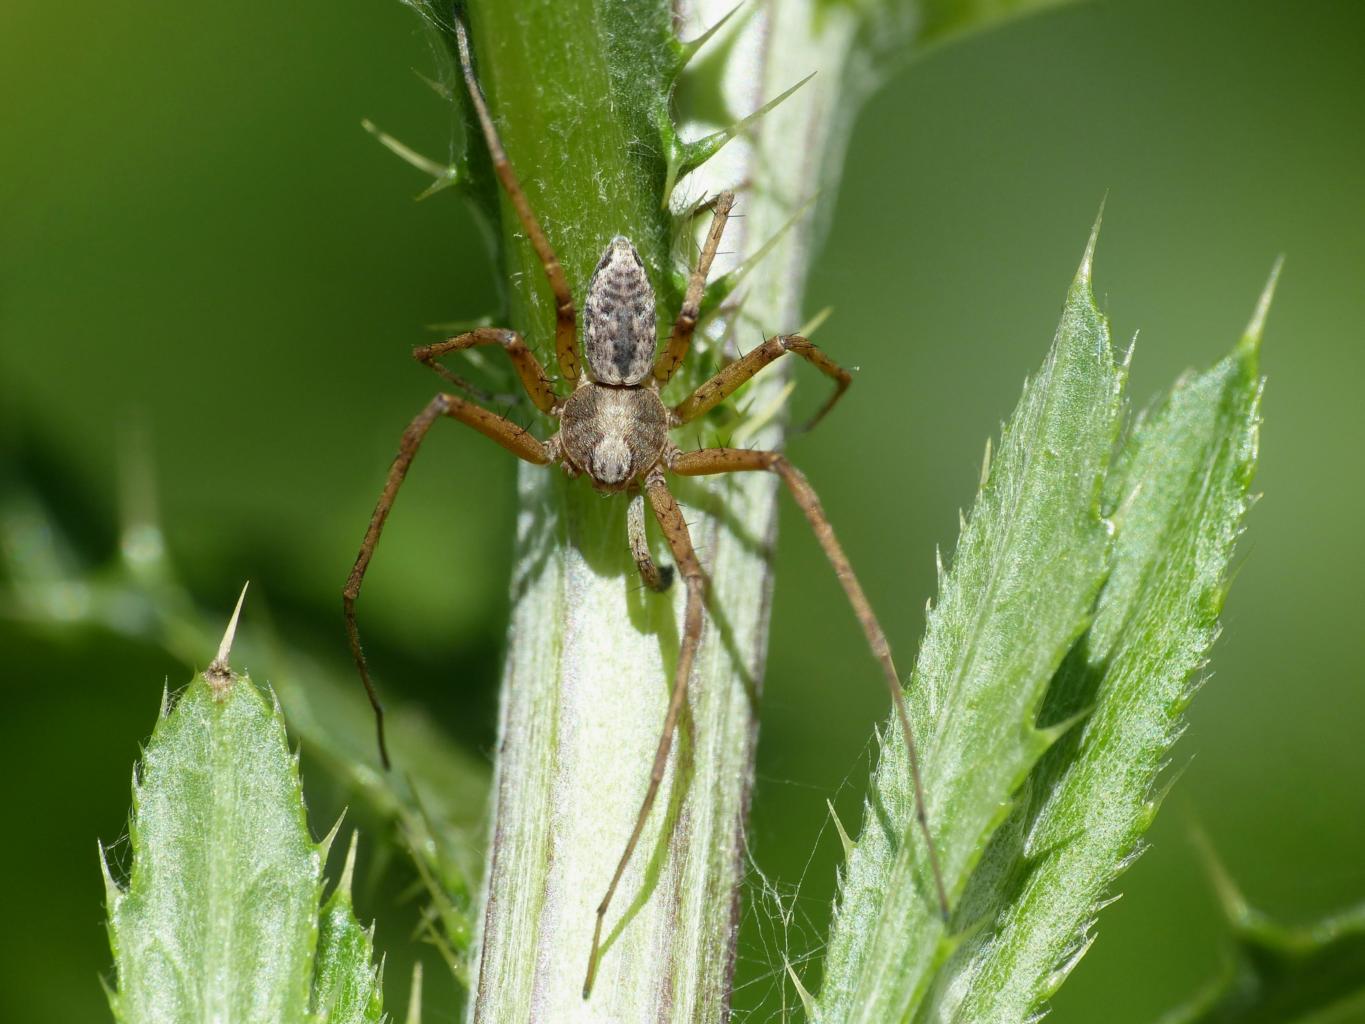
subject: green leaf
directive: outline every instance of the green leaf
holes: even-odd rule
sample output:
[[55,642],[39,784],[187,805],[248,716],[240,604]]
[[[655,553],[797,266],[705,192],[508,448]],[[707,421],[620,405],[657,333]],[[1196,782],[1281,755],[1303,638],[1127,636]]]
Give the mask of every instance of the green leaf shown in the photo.
[[351,898],[351,887],[356,851],[356,837],[353,833],[341,879],[321,911],[317,962],[312,1005],[315,1018],[320,1024],[378,1024],[383,1019],[381,971],[373,965],[372,931],[362,928],[355,915]]
[[1049,692],[1042,721],[1056,724],[1090,712],[1084,723],[1056,744],[1034,772],[1012,828],[1003,830],[972,890],[988,922],[955,956],[936,984],[933,1020],[1010,1022],[1033,1019],[1089,946],[1091,926],[1116,876],[1131,862],[1159,804],[1152,787],[1181,729],[1181,720],[1217,630],[1233,548],[1250,501],[1249,489],[1255,468],[1261,387],[1257,361],[1261,332],[1274,282],[1273,276],[1245,336],[1228,357],[1206,372],[1181,379],[1157,409],[1136,425],[1105,487],[1118,531],[1113,570],[1102,593],[1093,625],[1065,662]]
[[1303,926],[1286,925],[1250,906],[1209,852],[1214,879],[1235,940],[1235,947],[1218,979],[1186,1006],[1163,1017],[1160,1024],[1349,1024],[1365,1015],[1365,905],[1360,905]]
[[131,883],[126,891],[113,881],[101,848],[110,938],[118,977],[109,1003],[120,1024],[198,1021],[269,1021],[284,1024],[377,1024],[383,1020],[380,974],[374,967],[371,936],[356,922],[350,896],[356,846],[353,836],[341,879],[318,919],[322,869],[335,831],[319,844],[310,840],[296,755],[290,753],[279,703],[230,670],[228,660],[245,594],[244,588],[213,663],[193,681],[172,710],[168,695],[134,783],[130,839],[133,861]]
[[[378,771],[373,715],[348,659],[322,665],[266,626],[247,626],[238,635],[236,646],[254,665],[267,667],[280,700],[289,708],[290,730],[303,744],[312,765],[342,781],[352,798],[393,823],[431,891],[441,929],[441,947],[459,979],[465,981],[473,927],[470,905],[477,887],[488,770],[485,761],[463,751],[424,714],[411,705],[394,707],[389,716],[389,736],[400,758],[401,773]],[[23,479],[9,481],[0,502],[0,614],[50,628],[96,627],[157,645],[189,665],[211,646],[221,625],[215,614],[202,609],[178,580],[158,523],[144,514],[131,516],[122,524],[115,558],[95,568],[82,564],[60,521]],[[139,493],[133,505],[156,506],[151,493]],[[134,481],[150,477],[150,468],[133,464]]]
[[[956,901],[989,838],[1009,810],[1011,797],[1056,734],[1033,726],[1041,700],[1064,655],[1084,629],[1109,562],[1111,528],[1100,516],[1101,487],[1118,427],[1125,368],[1114,360],[1107,323],[1095,307],[1091,290],[1093,233],[1049,354],[1038,375],[1027,384],[960,538],[951,572],[944,576],[907,693],[920,746],[928,818],[949,893]],[[902,1021],[920,1003],[935,969],[953,946],[939,914],[923,836],[906,828],[913,820],[913,793],[902,740],[894,726],[886,733],[861,834],[843,878],[819,1000],[821,1021]],[[962,928],[974,915],[970,902],[960,901],[953,923]]]
[[109,930],[118,980],[110,1001],[116,1018],[123,1024],[182,1024],[189,1021],[302,1021],[307,1013],[324,850],[311,839],[306,821],[296,759],[289,750],[280,709],[243,677],[234,677],[219,663],[195,678],[171,710],[164,706],[134,781],[130,841],[133,859],[130,886],[124,892],[106,875]]

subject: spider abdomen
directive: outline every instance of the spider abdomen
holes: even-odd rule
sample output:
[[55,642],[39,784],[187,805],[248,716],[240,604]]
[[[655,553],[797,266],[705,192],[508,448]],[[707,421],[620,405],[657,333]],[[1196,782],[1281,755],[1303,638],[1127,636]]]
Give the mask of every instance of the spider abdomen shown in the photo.
[[619,490],[638,478],[657,463],[668,441],[668,417],[663,403],[654,391],[637,387],[615,387],[589,383],[577,389],[566,401],[561,413],[559,439],[563,456],[572,467],[590,476],[597,487],[606,490]]
[[639,254],[629,239],[618,235],[607,247],[590,281],[584,303],[584,351],[592,378],[599,383],[615,385],[637,385],[651,372],[656,344],[655,296]]

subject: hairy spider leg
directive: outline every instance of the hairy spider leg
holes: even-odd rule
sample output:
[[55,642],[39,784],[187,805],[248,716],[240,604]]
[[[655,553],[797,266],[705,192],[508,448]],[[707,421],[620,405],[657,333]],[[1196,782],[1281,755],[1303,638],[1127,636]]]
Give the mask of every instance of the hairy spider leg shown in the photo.
[[946,922],[949,915],[949,902],[936,849],[928,822],[918,754],[901,685],[884,632],[821,505],[817,495],[803,474],[782,455],[776,452],[711,448],[680,454],[671,461],[670,471],[682,476],[697,476],[749,471],[769,471],[781,477],[810,525],[834,570],[861,625],[873,654],[880,664],[903,733],[914,791],[916,820],[926,843],[929,863],[941,915]]
[[576,313],[567,277],[548,239],[533,212],[503,147],[473,70],[469,44],[465,27],[457,16],[454,23],[460,65],[470,98],[483,132],[494,169],[542,265],[554,298],[556,309],[556,354],[561,375],[570,383],[576,383],[580,374],[579,358],[576,341]]
[[714,203],[714,211],[710,229],[697,263],[690,277],[686,292],[666,347],[659,355],[653,369],[653,376],[661,387],[686,360],[700,313],[700,308],[708,275],[735,199],[734,192],[720,193]]
[[432,345],[418,347],[413,350],[413,358],[434,371],[449,382],[485,400],[492,400],[492,396],[471,385],[439,362],[443,356],[478,346],[501,345],[512,362],[526,392],[540,411],[547,413],[552,411],[558,400],[550,380],[541,364],[517,332],[506,328],[481,327],[474,330]]
[[765,367],[787,353],[800,356],[835,382],[835,391],[809,421],[798,429],[803,432],[814,428],[831,410],[849,387],[852,379],[850,374],[826,355],[822,350],[799,334],[772,337],[719,371],[673,409],[679,425],[689,422],[708,411],[728,397]]
[[646,821],[656,799],[666,768],[681,713],[686,701],[692,666],[702,633],[703,613],[704,577],[681,510],[665,482],[661,467],[657,466],[650,472],[646,482],[648,497],[687,589],[683,631],[675,669],[673,687],[648,784],[634,827],[597,911],[592,944],[582,996],[588,999],[599,962],[602,928],[608,908],[639,841]]
[[410,466],[433,423],[442,416],[448,416],[472,427],[525,461],[538,464],[549,464],[551,456],[545,445],[519,425],[456,396],[441,393],[436,395],[409,425],[402,435],[398,452],[392,464],[362,542],[360,550],[343,591],[343,603],[346,628],[351,651],[375,714],[377,735],[382,764],[386,770],[390,763],[385,737],[383,708],[370,675],[359,637],[355,608],[364,577],[396,497]]
[[667,565],[660,566],[655,563],[649,549],[645,522],[645,497],[638,490],[631,494],[627,515],[627,531],[631,552],[642,580],[649,589],[658,593],[665,592],[672,585],[674,569]]

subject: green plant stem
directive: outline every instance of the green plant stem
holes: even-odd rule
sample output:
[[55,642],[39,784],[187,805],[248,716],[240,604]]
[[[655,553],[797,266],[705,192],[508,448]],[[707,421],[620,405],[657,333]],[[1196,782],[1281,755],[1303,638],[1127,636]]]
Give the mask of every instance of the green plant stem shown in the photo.
[[[762,474],[681,483],[676,487],[709,578],[707,627],[692,680],[690,705],[660,798],[606,921],[607,943],[591,1001],[580,995],[596,908],[635,819],[662,722],[679,635],[682,594],[663,600],[641,589],[625,544],[625,503],[538,467],[523,467],[518,483],[521,502],[482,941],[470,1014],[473,1020],[716,1020],[726,1015],[735,950],[744,814],[751,777],[756,705],[765,652],[778,481]],[[745,276],[728,338],[699,339],[689,370],[673,386],[678,398],[721,362],[721,341],[739,349],[776,330],[796,330],[818,219],[801,216],[836,179],[856,106],[873,81],[871,52],[923,39],[918,4],[759,2],[741,16],[743,41],[703,59],[721,109],[705,111],[706,125],[675,132],[669,113],[671,23],[668,5],[627,0],[563,0],[550,4],[489,0],[468,6],[478,70],[506,150],[579,298],[605,243],[618,233],[633,239],[660,293],[662,322],[677,308],[679,274],[691,260],[691,245],[678,245],[665,191],[701,150],[683,142],[748,116],[816,70],[816,77],[743,131],[725,156],[682,178],[672,209],[742,182],[741,213],[725,243],[743,259],[782,237]],[[496,198],[476,136],[471,135],[467,184],[498,224],[512,323],[544,357],[550,353],[551,305],[540,267],[505,201]],[[787,367],[775,367],[748,387],[740,400],[749,415],[728,433],[735,445],[781,447]],[[716,444],[716,431],[704,427],[679,443]],[[977,24],[1024,5],[1008,4]]]
[[[744,813],[751,776],[755,705],[765,651],[777,482],[764,476],[689,483],[677,487],[710,580],[707,628],[693,678],[690,712],[658,804],[607,921],[608,941],[591,1001],[581,994],[595,910],[635,818],[662,721],[679,633],[681,594],[664,601],[642,590],[625,546],[624,501],[599,498],[585,485],[531,466],[520,474],[521,509],[482,950],[472,1014],[474,1020],[717,1020],[726,1013],[736,934]],[[666,214],[660,207],[663,172],[618,124],[646,105],[612,96],[603,83],[622,54],[604,45],[604,23],[623,14],[620,4],[579,2],[517,7],[493,4],[470,10],[482,74],[507,149],[578,293],[610,236],[629,234],[659,281],[675,270]],[[695,176],[681,186],[693,199],[744,176],[752,182],[727,247],[752,254],[813,197],[827,162],[819,143],[845,112],[837,100],[853,14],[816,20],[811,4],[767,8],[748,29],[760,33],[758,75],[726,100],[730,117],[745,115],[818,66],[827,72],[757,123],[746,158],[728,168],[729,178]],[[798,226],[748,277],[737,335],[748,340],[776,327],[796,329],[809,250],[807,229]],[[548,316],[539,269],[503,210],[515,324],[546,351]],[[780,370],[746,393],[751,409],[763,410],[782,393]],[[744,440],[755,447],[780,445],[780,429],[772,419]],[[620,20],[616,48],[643,15]],[[811,140],[794,158],[788,141]]]

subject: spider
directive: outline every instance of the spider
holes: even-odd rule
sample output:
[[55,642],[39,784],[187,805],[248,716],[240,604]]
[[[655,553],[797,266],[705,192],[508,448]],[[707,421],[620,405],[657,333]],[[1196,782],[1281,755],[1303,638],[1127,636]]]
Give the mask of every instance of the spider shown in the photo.
[[801,335],[776,335],[729,364],[670,409],[659,393],[687,358],[697,324],[708,274],[734,203],[734,193],[724,192],[712,202],[713,219],[667,342],[656,357],[656,296],[633,242],[621,235],[611,239],[590,280],[584,297],[581,363],[577,313],[567,277],[538,221],[506,155],[475,76],[464,26],[457,19],[454,24],[461,71],[497,176],[542,265],[556,303],[555,353],[562,380],[573,385],[567,397],[561,394],[521,335],[510,329],[482,327],[413,352],[414,358],[471,396],[489,397],[441,364],[441,358],[478,346],[502,346],[535,407],[558,420],[559,429],[544,441],[512,421],[454,394],[438,393],[406,428],[343,592],[344,613],[350,648],[375,715],[381,761],[389,767],[382,709],[360,644],[355,608],[365,574],[398,491],[423,440],[435,422],[445,416],[466,424],[528,463],[561,467],[570,477],[585,476],[600,493],[629,493],[627,538],[641,578],[650,589],[661,593],[671,586],[674,568],[655,564],[646,541],[644,502],[648,499],[686,589],[684,625],[669,703],[640,811],[598,909],[583,995],[588,998],[598,963],[603,922],[656,799],[666,769],[702,633],[706,580],[679,506],[667,484],[668,473],[686,477],[754,471],[775,473],[785,483],[834,569],[884,675],[906,745],[915,798],[917,824],[924,838],[940,911],[947,919],[948,900],[926,814],[917,754],[904,698],[886,637],[809,482],[780,452],[709,447],[684,453],[668,435],[715,407],[768,365],[787,353],[799,356],[835,382],[835,391],[806,426],[811,428],[830,411],[851,383],[851,375]]

